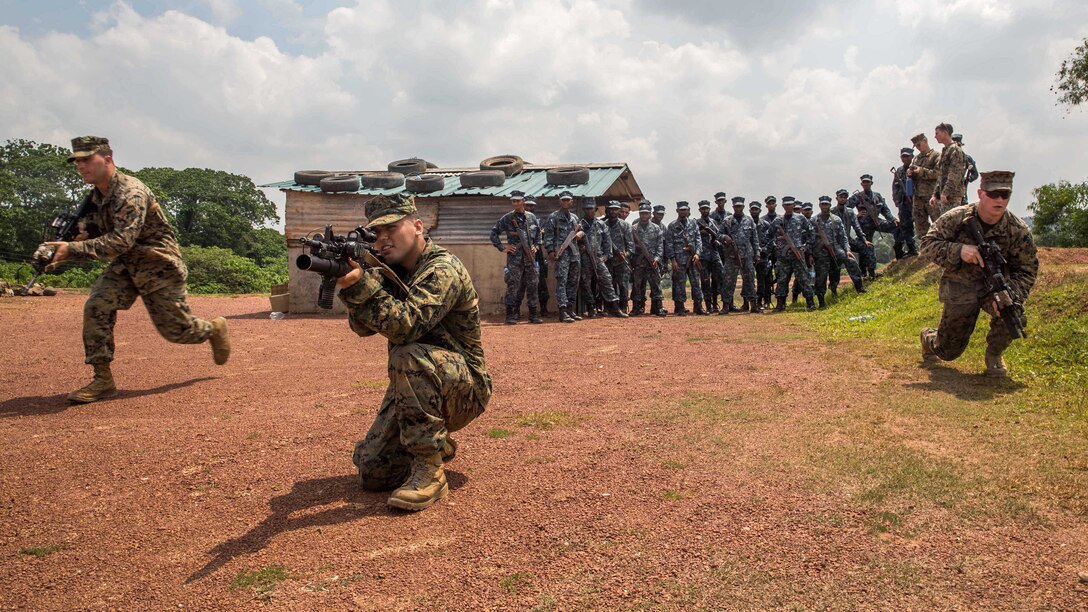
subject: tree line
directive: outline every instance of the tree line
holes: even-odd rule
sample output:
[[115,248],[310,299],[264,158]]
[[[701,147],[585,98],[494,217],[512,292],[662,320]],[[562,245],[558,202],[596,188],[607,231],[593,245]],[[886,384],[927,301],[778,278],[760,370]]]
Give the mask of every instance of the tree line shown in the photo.
[[[246,293],[267,291],[272,284],[287,282],[287,245],[283,234],[270,226],[280,222],[274,205],[249,177],[218,170],[193,168],[180,169],[151,167],[138,170],[118,169],[140,179],[155,193],[177,235],[190,276],[188,289],[194,293]],[[23,139],[12,139],[0,146],[0,278],[17,281],[30,279],[29,256],[46,236],[46,229],[57,212],[72,209],[90,188],[67,161],[68,148]],[[105,265],[104,261],[67,265],[42,279],[42,283],[65,287],[88,287]]]

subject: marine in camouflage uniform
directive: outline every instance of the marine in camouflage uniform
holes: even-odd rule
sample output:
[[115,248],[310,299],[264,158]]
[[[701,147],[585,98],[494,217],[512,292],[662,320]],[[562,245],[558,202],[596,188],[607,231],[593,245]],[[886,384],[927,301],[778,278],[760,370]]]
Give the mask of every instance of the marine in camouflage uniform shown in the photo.
[[[723,300],[727,294],[729,306],[733,304],[733,296],[739,272],[742,280],[741,294],[744,301],[741,310],[748,310],[754,314],[762,311],[756,288],[756,264],[760,255],[760,247],[757,227],[751,217],[744,215],[745,198],[736,195],[732,200],[734,212],[723,220],[723,233],[731,238],[732,246],[727,245],[725,250],[734,249],[739,255],[741,262],[739,266],[728,255],[725,260],[725,267]],[[757,215],[759,207],[758,202],[752,202]]]
[[666,316],[663,306],[663,297],[661,287],[661,272],[664,268],[663,248],[664,244],[664,229],[651,221],[652,210],[649,202],[644,200],[639,207],[639,220],[632,229],[632,242],[634,246],[634,252],[632,256],[633,286],[631,297],[632,303],[632,314],[638,315],[645,314],[646,286],[649,285],[651,304],[650,314],[658,316]]
[[[724,268],[721,255],[721,228],[710,216],[710,202],[702,199],[698,204],[700,216],[695,222],[699,230],[702,247],[699,253],[699,259],[702,267],[701,274],[701,286],[707,314],[719,313],[717,296],[712,293],[716,288],[720,289],[723,285]],[[724,307],[724,314],[728,314],[728,303]]]
[[595,302],[594,282],[606,306],[606,311],[610,316],[626,318],[626,314],[619,310],[619,300],[616,294],[611,275],[605,262],[612,256],[613,248],[609,230],[605,222],[595,217],[596,203],[594,198],[585,198],[583,202],[583,218],[579,221],[584,235],[579,245],[581,252],[581,263],[583,271],[581,288],[586,298],[586,312],[589,318],[597,317]]
[[[820,308],[825,308],[825,293],[827,289],[829,276],[833,273],[838,274],[841,263],[848,259],[848,245],[845,228],[840,218],[831,213],[831,198],[827,196],[820,196],[819,201],[821,212],[811,219],[816,235],[816,246],[813,254],[815,263],[814,293]],[[860,278],[855,281],[855,288],[860,292],[864,292]]]
[[[537,265],[538,275],[538,297],[540,309],[540,317],[549,316],[547,305],[550,297],[547,280],[548,276],[548,261],[543,247],[542,234],[541,237],[541,242],[535,254],[535,260]],[[535,197],[531,194],[527,194],[525,200],[526,210],[535,215],[536,201]],[[541,221],[541,226],[544,224],[538,215],[537,219]]]
[[85,135],[72,140],[73,153],[69,158],[86,181],[96,186],[90,195],[92,207],[82,226],[98,228],[94,236],[84,232],[71,242],[51,242],[39,248],[55,249],[53,266],[67,259],[112,261],[90,288],[83,315],[83,339],[86,363],[94,367],[94,378],[90,384],[67,395],[70,402],[87,403],[115,396],[117,392],[110,368],[115,348],[113,331],[118,310],[126,310],[141,296],[153,323],[162,337],[173,343],[194,344],[211,340],[215,364],[225,364],[230,354],[226,320],[221,317],[211,322],[195,317],[187,303],[186,270],[175,234],[155,196],[140,180],[116,171],[108,139]]
[[938,176],[939,153],[931,148],[925,135],[920,133],[911,138],[912,142],[919,152],[912,161],[907,173],[912,178],[914,193],[912,200],[912,212],[916,236],[923,237],[928,231],[932,220],[937,219],[936,208],[930,204],[930,200],[936,188]]
[[913,190],[913,181],[907,174],[913,155],[913,150],[909,147],[901,149],[901,157],[902,165],[894,169],[893,178],[892,200],[897,207],[899,223],[893,247],[896,259],[904,259],[917,255],[917,246],[915,238],[912,205],[912,198],[909,192]]
[[973,332],[980,312],[984,311],[991,316],[985,351],[986,374],[999,377],[1008,375],[1002,355],[1013,339],[1000,317],[991,296],[987,294],[987,278],[981,266],[977,246],[967,229],[967,217],[974,217],[985,241],[996,243],[1007,263],[1006,269],[1002,271],[1011,289],[1011,298],[1021,304],[1026,300],[1035,282],[1039,265],[1036,249],[1030,228],[1006,208],[1012,192],[1013,171],[981,172],[979,203],[954,208],[940,217],[921,242],[921,255],[943,269],[939,286],[939,296],[943,306],[939,327],[923,329],[920,336],[924,364],[930,365],[939,360],[951,361],[962,354]]
[[[577,243],[581,232],[578,218],[571,210],[573,203],[573,195],[568,191],[563,191],[559,196],[560,208],[549,215],[542,227],[542,241],[549,260],[553,263],[555,271],[556,300],[561,322],[571,323],[582,318],[575,312],[577,291],[580,283],[581,261]],[[569,236],[572,242],[563,247]]]
[[[801,281],[802,292],[806,300],[809,310],[815,309],[812,286],[808,268],[810,258],[815,246],[815,235],[811,223],[800,215],[794,213],[794,198],[783,198],[784,214],[772,222],[762,247],[765,252],[776,251],[776,273],[777,279],[775,312],[784,312],[789,291],[789,279],[792,274]],[[801,255],[800,259],[794,254],[785,236],[788,235]]]
[[687,298],[685,281],[690,282],[695,314],[706,314],[702,304],[703,299],[698,268],[699,254],[702,250],[700,233],[695,221],[689,219],[690,207],[686,201],[679,201],[677,205],[678,219],[668,225],[666,233],[667,249],[671,256],[672,286],[672,295],[674,303],[674,311],[677,316],[684,316],[688,314],[685,304]]
[[618,308],[624,312],[628,312],[628,300],[631,293],[631,267],[630,262],[634,252],[634,248],[630,224],[621,218],[622,204],[614,200],[607,205],[605,223],[609,231],[612,248],[612,253],[607,264],[611,275],[615,292],[619,301]]
[[[770,305],[775,286],[776,254],[774,249],[762,249],[761,264],[758,268],[757,287],[760,298],[764,305]],[[767,196],[764,201],[766,212],[757,224],[760,234],[760,242],[761,246],[767,243],[767,239],[772,222],[779,217],[776,211],[777,201],[775,196]]]
[[[506,308],[505,324],[516,324],[520,316],[520,307],[522,299],[527,297],[530,323],[538,324],[543,322],[539,314],[539,272],[534,258],[540,246],[540,226],[535,214],[525,211],[525,193],[516,189],[509,194],[513,210],[501,216],[490,232],[490,241],[497,250],[506,253],[506,264],[504,270],[504,276],[506,283],[505,304]],[[506,238],[505,246],[500,239],[504,234]]]
[[[400,194],[391,197],[377,196],[366,204],[367,227],[378,233],[377,248],[389,243],[394,247],[387,258],[392,273],[384,276],[379,268],[357,269],[338,280],[339,296],[347,308],[349,327],[360,336],[379,334],[389,339],[389,384],[376,417],[364,439],[356,443],[353,457],[363,489],[380,491],[399,486],[387,502],[392,506],[409,510],[422,510],[449,493],[443,464],[451,459],[457,447],[448,435],[461,429],[484,412],[492,392],[492,380],[486,369],[481,341],[478,296],[468,272],[458,258],[426,238],[411,195]],[[409,270],[400,264],[409,261],[414,253],[419,257]]]
[[967,168],[966,156],[960,144],[952,139],[953,128],[950,124],[942,123],[935,130],[935,138],[944,146],[939,158],[938,167],[938,181],[932,197],[933,204],[936,208],[938,217],[952,208],[961,205],[965,195],[965,179]]

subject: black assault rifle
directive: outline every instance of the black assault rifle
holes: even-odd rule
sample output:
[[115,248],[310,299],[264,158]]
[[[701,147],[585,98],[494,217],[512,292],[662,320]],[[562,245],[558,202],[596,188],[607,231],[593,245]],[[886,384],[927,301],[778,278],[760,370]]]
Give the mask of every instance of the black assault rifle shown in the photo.
[[1004,323],[1012,339],[1027,338],[1023,307],[1019,300],[1014,297],[1014,293],[1003,273],[1008,265],[996,243],[986,241],[974,215],[969,215],[965,220],[969,235],[976,243],[983,262],[983,271],[987,278],[988,292],[996,303],[1000,318]]
[[[97,206],[93,202],[94,189],[91,189],[73,212],[62,211],[56,215],[48,227],[53,230],[52,242],[72,242],[80,233],[86,233],[91,239],[100,236],[100,231],[96,225],[85,221],[86,217],[97,210]],[[55,248],[42,244],[32,256],[30,264],[33,271],[30,281],[23,290],[25,294],[31,288],[38,277],[43,274],[53,261],[55,254]],[[80,224],[82,220],[84,225],[83,232],[80,231]]]

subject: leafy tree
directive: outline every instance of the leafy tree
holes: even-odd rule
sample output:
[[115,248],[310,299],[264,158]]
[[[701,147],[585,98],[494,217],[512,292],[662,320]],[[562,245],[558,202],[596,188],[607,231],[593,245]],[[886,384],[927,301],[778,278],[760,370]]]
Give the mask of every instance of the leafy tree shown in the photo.
[[1034,200],[1028,207],[1034,212],[1033,231],[1036,242],[1043,246],[1070,247],[1088,247],[1088,182],[1073,184],[1068,181],[1061,181],[1036,188],[1033,193]]
[[254,293],[267,292],[274,282],[282,282],[273,272],[256,265],[251,259],[239,256],[230,250],[214,247],[189,246],[182,249],[184,258],[189,272],[188,287],[192,293]]
[[1077,106],[1088,100],[1088,38],[1083,43],[1075,49],[1071,55],[1061,63],[1057,76],[1058,80],[1057,84],[1051,87],[1051,91],[1057,92],[1059,103],[1071,106]]
[[56,212],[72,208],[88,187],[66,159],[69,153],[67,149],[49,144],[41,144],[21,139],[6,141],[0,148],[0,259],[27,259],[42,239],[44,231]]

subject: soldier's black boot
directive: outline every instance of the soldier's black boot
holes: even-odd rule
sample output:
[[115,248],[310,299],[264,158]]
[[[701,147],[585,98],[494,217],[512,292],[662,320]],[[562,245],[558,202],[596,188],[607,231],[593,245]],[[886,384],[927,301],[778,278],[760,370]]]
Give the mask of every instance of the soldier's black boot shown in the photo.
[[750,310],[750,306],[748,298],[744,298],[740,310],[742,312],[747,312]]
[[694,315],[707,315],[708,313],[702,306],[701,302],[694,302]]
[[763,309],[759,299],[750,301],[750,312],[756,314],[762,313]]
[[837,288],[838,287],[830,287],[830,291],[831,295],[837,298],[838,297]]
[[506,306],[506,312],[505,325],[513,325],[517,323],[517,318],[515,314],[514,307],[510,306]]
[[656,316],[661,317],[666,317],[666,312],[663,307],[663,303],[659,300],[651,300],[651,313]]
[[559,310],[560,322],[565,323],[572,323],[576,320],[571,316],[570,311],[570,307],[562,308],[562,306]]
[[821,293],[816,295],[817,300],[819,305],[819,309],[823,309],[826,307],[825,298],[824,294]]
[[773,312],[784,312],[786,308],[786,297],[776,297],[776,305]]
[[568,312],[571,318],[572,318],[576,321],[580,321],[583,320],[577,310],[575,306],[568,306]]
[[687,316],[688,313],[683,302],[674,302],[674,311],[675,315],[680,317]]
[[798,303],[800,295],[798,292],[794,292],[792,296],[792,304],[795,305]]
[[867,293],[867,290],[865,288],[861,279],[857,279],[853,281],[854,287],[857,293],[861,294],[862,293]]
[[645,310],[645,302],[633,302],[631,312],[630,310],[630,315],[635,316],[644,314]]
[[731,299],[729,303],[728,308],[729,312],[733,312],[734,313],[747,311],[747,307],[737,309],[732,299]]
[[628,315],[620,308],[620,304],[618,300],[608,304],[607,311],[608,316],[616,318],[628,318]]
[[541,318],[539,313],[537,309],[531,308],[529,310],[529,324],[539,324],[543,323],[543,319]]
[[540,304],[540,308],[539,313],[541,317],[545,317],[550,316],[551,313],[547,310],[546,303],[542,301]]
[[810,296],[806,296],[807,310],[809,311],[813,311],[817,309],[817,307],[814,298]]

